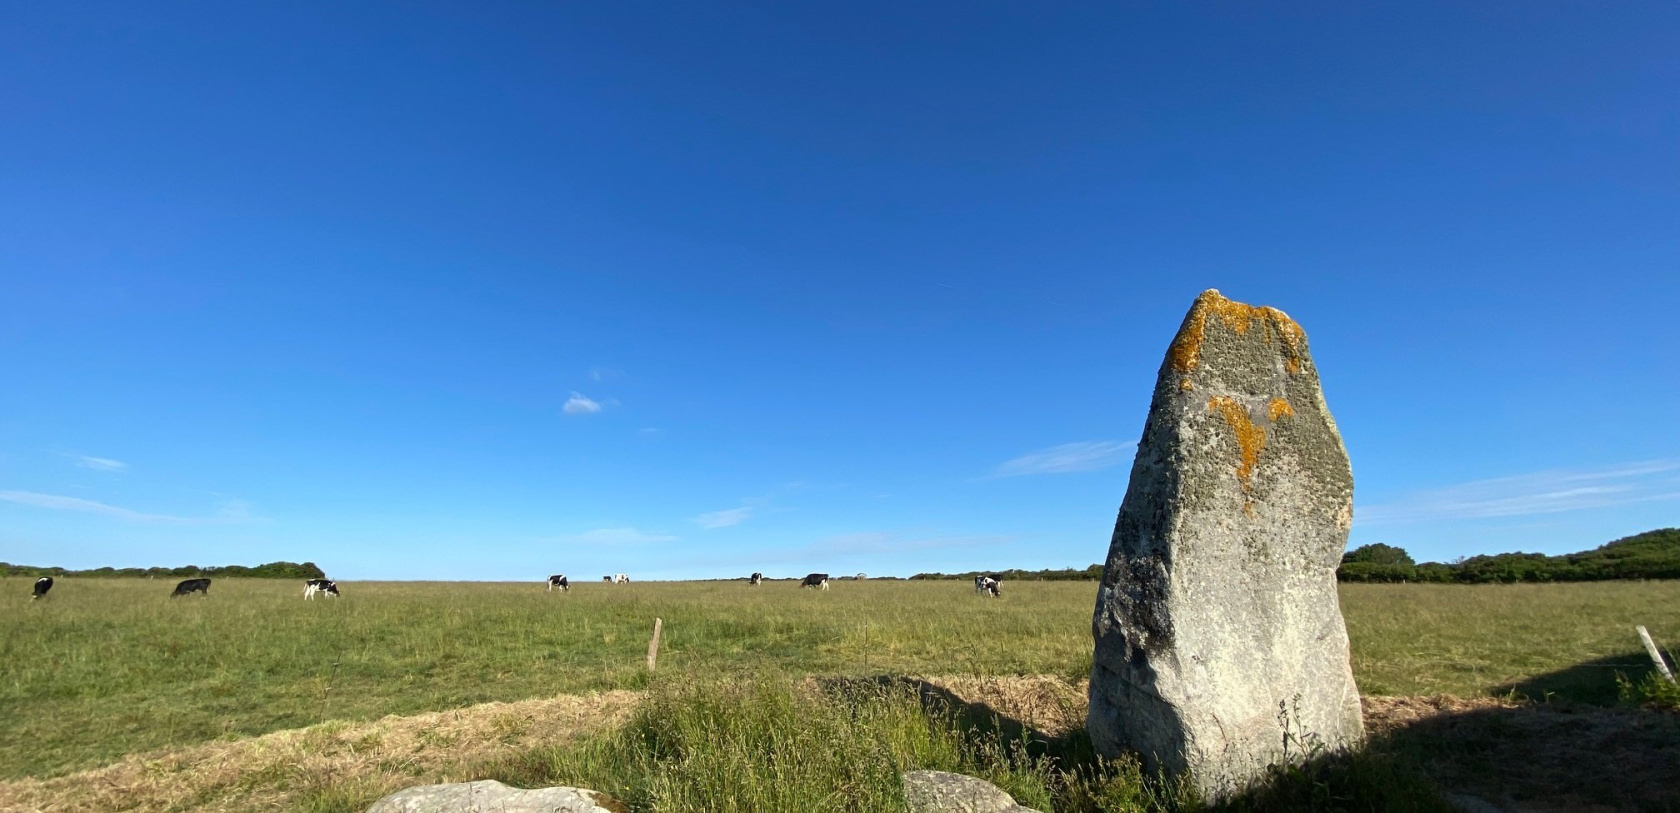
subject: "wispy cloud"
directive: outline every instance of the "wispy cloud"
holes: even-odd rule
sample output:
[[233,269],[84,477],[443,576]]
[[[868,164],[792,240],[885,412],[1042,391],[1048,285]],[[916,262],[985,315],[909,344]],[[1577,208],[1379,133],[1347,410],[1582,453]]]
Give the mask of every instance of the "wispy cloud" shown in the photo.
[[573,391],[563,407],[563,412],[568,415],[578,415],[598,413],[602,411],[602,404],[578,392]]
[[82,455],[70,455],[78,466],[99,471],[115,473],[120,473],[126,471],[128,464],[119,460]]
[[1006,477],[1028,475],[1072,473],[1100,470],[1122,462],[1135,446],[1135,442],[1099,441],[1084,441],[1064,444],[1029,453],[1005,462],[994,470],[992,477]]
[[138,523],[190,525],[229,524],[254,521],[260,518],[252,516],[250,504],[241,500],[230,500],[223,503],[218,515],[209,517],[186,517],[146,513],[81,498],[24,491],[0,491],[0,500],[45,509],[74,511],[105,516]]
[[577,534],[564,535],[558,538],[560,541],[579,544],[613,546],[677,541],[678,537],[673,535],[643,532],[632,527],[596,529]]
[[1547,514],[1647,502],[1680,500],[1680,486],[1670,474],[1680,470],[1680,460],[1655,460],[1589,470],[1552,470],[1517,476],[1476,481],[1416,493],[1391,503],[1355,506],[1355,525],[1365,526],[1445,520],[1494,518]]
[[589,375],[592,381],[599,383],[622,378],[624,377],[624,373],[618,370],[611,368],[598,366],[591,369]]
[[704,513],[691,520],[706,529],[713,529],[737,525],[753,516],[755,508],[750,505],[737,508]]

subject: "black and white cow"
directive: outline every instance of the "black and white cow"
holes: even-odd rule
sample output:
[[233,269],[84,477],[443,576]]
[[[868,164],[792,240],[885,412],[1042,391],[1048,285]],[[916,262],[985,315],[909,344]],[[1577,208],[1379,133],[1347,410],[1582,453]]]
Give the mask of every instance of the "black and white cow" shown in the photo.
[[607,576],[603,576],[603,582],[610,584],[614,582],[613,576],[609,575]]
[[829,575],[825,573],[813,573],[808,575],[801,581],[800,588],[811,587],[815,587],[825,591],[828,589],[828,583]]
[[763,580],[763,574],[759,572],[755,572],[751,574],[749,581],[749,585],[756,586],[760,584]]
[[330,597],[336,597],[340,595],[338,587],[334,581],[322,578],[323,579],[307,579],[303,597],[307,600],[313,599],[317,593]]
[[558,589],[564,592],[569,591],[569,582],[567,578],[564,574],[550,575],[547,580],[547,588],[549,592]]
[[36,580],[33,587],[32,601],[38,599],[45,597],[52,587],[54,583],[53,577],[45,576]]
[[171,595],[171,598],[187,595],[195,592],[200,593],[207,597],[211,579],[207,578],[196,578],[181,581],[175,588]]
[[630,578],[627,574],[619,573],[613,577],[613,582],[616,584],[626,584],[630,583]]
[[976,576],[976,588],[977,592],[994,597],[1000,597],[1000,593],[1001,577],[995,574],[988,576]]

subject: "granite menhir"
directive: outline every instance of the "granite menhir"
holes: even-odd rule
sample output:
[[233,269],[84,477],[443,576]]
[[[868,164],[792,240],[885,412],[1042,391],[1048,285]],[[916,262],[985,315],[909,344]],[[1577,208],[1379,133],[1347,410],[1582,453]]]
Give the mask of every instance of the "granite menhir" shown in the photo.
[[1362,739],[1360,704],[1349,662],[1348,641],[1338,602],[1335,571],[1345,547],[1352,516],[1352,474],[1346,451],[1322,395],[1303,329],[1281,311],[1234,302],[1209,289],[1197,298],[1166,353],[1110,545],[1093,618],[1095,648],[1087,726],[1099,753],[1137,752],[1151,769],[1188,775],[1205,796],[1216,801],[1248,786],[1271,766],[1308,752],[1341,750]]

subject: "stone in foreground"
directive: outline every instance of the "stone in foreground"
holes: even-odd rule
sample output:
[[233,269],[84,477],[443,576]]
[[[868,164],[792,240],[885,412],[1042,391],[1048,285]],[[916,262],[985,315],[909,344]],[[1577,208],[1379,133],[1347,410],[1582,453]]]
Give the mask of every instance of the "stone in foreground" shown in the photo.
[[902,778],[908,813],[1039,813],[1033,809],[1018,805],[1010,795],[989,782],[964,775],[928,770],[906,772]]
[[1111,757],[1127,750],[1138,753],[1149,768],[1189,777],[1210,801],[1243,789],[1265,774],[1267,766],[1299,759],[1310,750],[1342,750],[1362,739],[1360,708],[1334,573],[1345,547],[1352,516],[1352,468],[1325,402],[1303,330],[1282,311],[1236,303],[1209,289],[1197,298],[1160,367],[1151,405],[1109,549],[1093,620],[1095,648],[1087,727],[1099,752]]
[[413,787],[385,796],[368,808],[367,813],[621,813],[626,809],[606,795],[590,790],[566,787],[553,787],[531,790],[513,788],[492,779],[471,782]]

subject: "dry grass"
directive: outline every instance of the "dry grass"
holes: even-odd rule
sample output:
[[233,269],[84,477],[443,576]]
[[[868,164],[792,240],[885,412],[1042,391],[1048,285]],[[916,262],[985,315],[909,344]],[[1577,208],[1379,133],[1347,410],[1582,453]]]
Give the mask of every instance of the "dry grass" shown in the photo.
[[109,766],[45,780],[26,779],[0,783],[0,811],[245,811],[297,809],[311,794],[328,789],[342,793],[345,778],[352,778],[361,792],[376,796],[414,785],[469,780],[471,766],[541,746],[561,744],[621,721],[633,706],[638,693],[615,691],[580,696],[563,696],[506,703],[494,702],[450,711],[356,723],[333,722],[241,740],[131,756]]
[[[409,786],[483,778],[474,769],[546,746],[561,745],[624,722],[642,692],[613,691],[580,696],[568,695],[506,703],[492,702],[449,711],[355,723],[333,722],[230,742],[218,742],[129,756],[111,765],[48,779],[21,779],[0,783],[0,811],[229,811],[296,810],[307,806],[313,796],[351,793],[374,798]],[[921,679],[920,683],[962,703],[986,708],[1052,736],[1066,736],[1084,727],[1085,689],[1050,676],[998,677],[957,676]]]
[[[980,600],[962,583],[845,584],[828,594],[727,584],[652,584],[550,595],[533,585],[361,585],[341,601],[303,603],[290,586],[255,582],[221,584],[215,599],[171,602],[143,580],[108,580],[79,593],[68,579],[62,597],[0,617],[0,777],[0,810],[350,810],[401,786],[481,777],[539,754],[571,749],[577,736],[618,727],[649,678],[641,663],[651,616],[667,622],[659,674],[663,680],[814,676],[814,681],[892,682],[938,697],[970,720],[1001,718],[1004,739],[1077,740],[1086,711],[1080,677],[1089,673],[1089,584],[1020,584],[1001,601]],[[1680,809],[1679,793],[1652,779],[1680,765],[1680,714],[1582,708],[1569,703],[1616,704],[1616,675],[1648,672],[1630,627],[1643,622],[1665,643],[1680,639],[1680,582],[1509,586],[1346,585],[1341,593],[1360,687],[1385,694],[1481,696],[1471,700],[1368,697],[1366,714],[1376,744],[1414,760],[1447,785],[1514,810],[1545,810],[1546,798],[1606,809]],[[940,671],[965,671],[963,676],[924,680],[893,677]]]
[[[0,811],[227,811],[357,809],[371,799],[412,785],[472,780],[540,749],[562,747],[626,722],[643,693],[614,691],[507,703],[493,702],[456,710],[356,723],[334,722],[232,742],[219,742],[128,757],[106,767],[44,780],[24,779],[0,783]],[[1402,697],[1364,697],[1366,727],[1374,746],[1402,756],[1463,798],[1474,798],[1514,813],[1546,813],[1565,810],[1663,810],[1680,808],[1680,792],[1665,779],[1680,762],[1680,716],[1647,710],[1594,708],[1520,702],[1506,698]],[[954,676],[896,680],[919,689],[925,698],[999,718],[1036,738],[1063,739],[1078,737],[1086,711],[1085,686],[1052,676]]]

